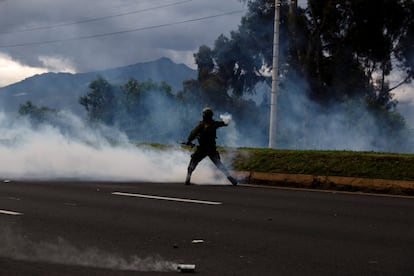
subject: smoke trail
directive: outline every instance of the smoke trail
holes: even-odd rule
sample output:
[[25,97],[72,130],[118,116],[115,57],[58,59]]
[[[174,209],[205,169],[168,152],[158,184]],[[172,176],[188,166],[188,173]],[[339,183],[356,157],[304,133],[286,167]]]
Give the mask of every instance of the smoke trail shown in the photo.
[[237,147],[240,143],[239,138],[240,140],[240,136],[238,131],[236,127],[236,123],[232,120],[232,115],[228,113],[224,113],[219,116],[222,121],[229,126],[227,128],[225,131],[223,141],[225,145],[232,147]]
[[143,258],[133,255],[128,258],[96,248],[89,248],[81,249],[60,238],[53,242],[34,242],[28,239],[23,235],[15,232],[9,227],[3,225],[0,229],[0,256],[19,260],[30,261],[42,261],[50,263],[73,265],[101,268],[147,272],[151,271],[162,272],[167,272],[176,270],[177,266],[175,262],[165,260],[159,256],[151,256]]
[[[184,182],[190,156],[189,152],[178,147],[167,150],[157,150],[133,146],[124,134],[112,128],[101,126],[91,127],[74,115],[66,112],[59,112],[55,117],[53,123],[33,126],[28,120],[11,119],[0,112],[0,160],[2,164],[0,168],[0,177],[12,179],[44,179],[71,178],[87,180],[149,181],[156,182]],[[204,161],[194,175],[194,182],[199,184],[204,183],[222,184],[227,183],[223,176],[219,175],[210,163]]]
[[229,123],[232,119],[232,115],[227,113],[223,114],[222,114],[219,116],[222,121],[226,124],[230,124]]

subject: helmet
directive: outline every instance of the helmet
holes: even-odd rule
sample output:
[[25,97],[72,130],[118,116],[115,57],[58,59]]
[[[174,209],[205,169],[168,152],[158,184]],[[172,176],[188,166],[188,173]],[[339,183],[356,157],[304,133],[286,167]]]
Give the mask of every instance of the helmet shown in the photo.
[[211,108],[209,107],[205,107],[202,112],[203,118],[204,119],[212,119],[213,115],[213,112]]

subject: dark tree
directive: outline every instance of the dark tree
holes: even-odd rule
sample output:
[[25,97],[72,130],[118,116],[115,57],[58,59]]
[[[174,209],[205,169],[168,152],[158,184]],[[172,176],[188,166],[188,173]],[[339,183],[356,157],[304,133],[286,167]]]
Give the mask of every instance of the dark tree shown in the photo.
[[115,88],[107,81],[101,77],[99,77],[90,83],[89,87],[90,91],[84,96],[80,96],[79,103],[84,106],[88,113],[89,119],[92,121],[103,122],[112,126],[114,118],[114,109],[116,105],[116,101],[114,92]]
[[20,105],[18,111],[19,115],[28,117],[31,121],[31,122],[36,123],[35,124],[48,122],[56,113],[56,111],[57,110],[46,107],[39,107],[35,105],[30,101],[28,101],[25,103]]

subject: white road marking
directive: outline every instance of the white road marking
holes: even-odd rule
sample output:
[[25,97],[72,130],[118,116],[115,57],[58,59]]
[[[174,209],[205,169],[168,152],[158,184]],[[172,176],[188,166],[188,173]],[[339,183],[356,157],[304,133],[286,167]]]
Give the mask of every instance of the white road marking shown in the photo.
[[15,216],[22,215],[24,214],[22,213],[12,211],[4,210],[0,210],[0,214],[13,215],[17,215]]
[[166,197],[149,195],[139,194],[128,193],[118,192],[114,192],[112,193],[113,195],[126,196],[135,197],[151,199],[162,200],[173,201],[191,203],[203,204],[212,205],[218,205],[222,204],[221,202],[205,201],[201,200],[187,199],[178,198]]
[[20,198],[13,197],[9,197],[6,199],[13,200],[20,201]]

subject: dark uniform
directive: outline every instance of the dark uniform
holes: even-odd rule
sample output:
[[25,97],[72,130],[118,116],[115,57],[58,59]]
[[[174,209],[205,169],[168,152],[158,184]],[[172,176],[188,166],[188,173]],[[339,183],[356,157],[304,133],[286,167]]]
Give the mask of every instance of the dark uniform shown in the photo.
[[191,159],[188,167],[188,171],[185,184],[189,186],[192,173],[195,169],[199,162],[208,156],[220,171],[222,171],[233,185],[237,185],[237,181],[231,176],[220,159],[220,156],[216,148],[216,130],[221,127],[228,125],[221,121],[217,121],[213,120],[213,111],[209,108],[205,108],[203,111],[203,119],[191,132],[187,140],[188,145],[192,144],[192,141],[197,138],[199,144],[195,152],[191,155]]

